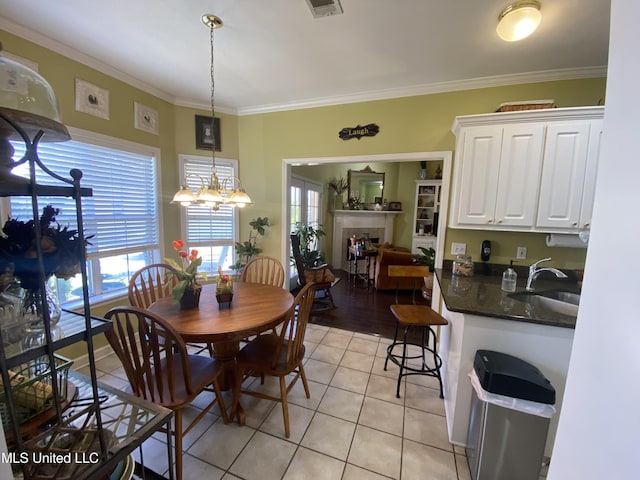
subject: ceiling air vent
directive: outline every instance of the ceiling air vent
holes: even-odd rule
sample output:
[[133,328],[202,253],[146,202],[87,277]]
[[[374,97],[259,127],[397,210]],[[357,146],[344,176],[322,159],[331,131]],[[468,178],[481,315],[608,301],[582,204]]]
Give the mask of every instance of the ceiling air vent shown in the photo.
[[306,0],[314,18],[324,17],[334,15],[342,14],[343,10],[339,0]]

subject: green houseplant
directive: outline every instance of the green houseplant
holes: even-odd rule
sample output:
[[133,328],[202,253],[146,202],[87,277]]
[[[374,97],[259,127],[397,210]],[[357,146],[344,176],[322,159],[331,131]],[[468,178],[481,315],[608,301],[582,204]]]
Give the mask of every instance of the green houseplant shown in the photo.
[[315,228],[311,225],[300,222],[297,222],[293,233],[297,235],[300,240],[300,252],[302,257],[302,261],[305,267],[312,268],[324,264],[325,260],[323,255],[318,248],[318,241],[321,237],[325,236],[325,232],[321,229],[319,224],[317,228]]
[[231,268],[237,272],[242,270],[250,258],[259,254],[263,251],[257,245],[258,238],[265,235],[266,231],[266,227],[270,227],[270,221],[268,217],[259,217],[248,222],[252,229],[249,233],[249,239],[244,242],[236,242],[235,247],[237,258],[236,263]]
[[198,257],[198,250],[194,249],[188,252],[184,249],[185,243],[183,240],[174,240],[172,243],[173,249],[177,252],[180,262],[167,257],[166,262],[175,269],[177,273],[175,274],[179,281],[172,291],[172,299],[174,303],[181,303],[181,306],[187,307],[186,303],[190,300],[184,299],[185,293],[189,292],[192,297],[196,307],[202,286],[196,281],[200,278],[206,281],[206,274],[197,272],[202,263],[202,257]]

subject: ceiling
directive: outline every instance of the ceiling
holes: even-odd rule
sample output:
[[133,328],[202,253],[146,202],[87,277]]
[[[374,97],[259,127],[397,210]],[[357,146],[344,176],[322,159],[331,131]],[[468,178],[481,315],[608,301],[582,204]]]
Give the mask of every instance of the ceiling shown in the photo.
[[125,3],[121,0],[60,0],[45,8],[42,0],[1,0],[0,5],[0,28],[62,53],[178,105],[208,108],[210,100],[210,56],[209,29],[199,20],[204,13],[212,13],[223,19],[224,27],[215,31],[215,110],[241,114],[288,109],[536,81],[605,76],[608,57],[609,19],[610,0],[541,0],[543,19],[538,31],[523,41],[510,43],[500,40],[495,31],[498,15],[509,0],[341,0],[344,14],[314,19],[305,0],[136,0]]

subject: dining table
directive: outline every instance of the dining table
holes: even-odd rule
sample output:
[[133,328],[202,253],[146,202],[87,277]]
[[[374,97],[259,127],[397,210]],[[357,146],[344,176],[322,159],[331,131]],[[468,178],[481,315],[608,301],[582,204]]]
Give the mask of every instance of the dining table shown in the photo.
[[196,308],[181,310],[179,303],[173,303],[171,297],[162,298],[151,304],[148,309],[168,321],[187,343],[207,343],[213,345],[213,357],[222,364],[223,374],[220,382],[222,390],[232,390],[235,377],[235,357],[240,347],[240,341],[249,337],[274,328],[284,320],[285,315],[293,305],[294,297],[290,292],[280,287],[255,283],[233,282],[233,300],[228,303],[218,303],[216,296],[216,283],[203,285],[199,303]]

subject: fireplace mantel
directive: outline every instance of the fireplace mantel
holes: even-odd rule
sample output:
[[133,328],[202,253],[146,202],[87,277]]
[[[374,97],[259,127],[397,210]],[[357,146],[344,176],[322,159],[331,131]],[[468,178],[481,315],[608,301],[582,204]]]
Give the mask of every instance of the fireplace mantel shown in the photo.
[[400,211],[384,211],[362,210],[335,210],[333,213],[333,222],[332,265],[337,268],[345,268],[346,256],[346,239],[350,236],[345,234],[345,230],[351,230],[355,229],[361,232],[383,231],[381,242],[392,243],[393,239],[394,223],[395,216],[404,212]]

